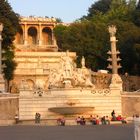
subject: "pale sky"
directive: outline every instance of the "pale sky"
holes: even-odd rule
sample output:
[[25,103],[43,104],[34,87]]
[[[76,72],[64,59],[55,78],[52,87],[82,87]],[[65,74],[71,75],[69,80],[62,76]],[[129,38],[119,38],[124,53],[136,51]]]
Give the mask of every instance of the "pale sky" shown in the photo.
[[62,19],[63,22],[71,22],[75,21],[75,20],[80,18],[84,15],[87,15],[88,11],[88,9],[96,0],[8,0],[8,1],[11,5],[14,11],[22,16],[31,16],[29,15],[38,16],[44,16],[53,17],[51,16]]

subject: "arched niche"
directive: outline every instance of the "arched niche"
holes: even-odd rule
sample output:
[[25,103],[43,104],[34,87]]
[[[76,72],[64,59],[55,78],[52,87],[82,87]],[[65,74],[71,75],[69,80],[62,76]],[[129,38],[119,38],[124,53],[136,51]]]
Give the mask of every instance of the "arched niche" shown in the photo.
[[37,29],[34,27],[30,27],[28,30],[28,42],[30,45],[34,45],[37,44]]
[[30,90],[33,90],[35,86],[35,84],[33,80],[31,79],[27,79],[26,81],[28,85]]
[[43,45],[52,45],[52,30],[50,28],[46,27],[44,29],[43,27],[42,34],[42,39]]
[[15,38],[15,42],[14,40],[15,44],[23,44],[24,41],[23,36],[23,31],[21,27],[16,34]]

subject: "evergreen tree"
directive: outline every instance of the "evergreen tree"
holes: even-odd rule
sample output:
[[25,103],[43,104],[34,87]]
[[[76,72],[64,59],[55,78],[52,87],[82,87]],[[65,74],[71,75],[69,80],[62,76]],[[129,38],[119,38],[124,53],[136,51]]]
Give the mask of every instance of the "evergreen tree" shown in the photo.
[[9,81],[13,79],[13,74],[16,64],[13,60],[14,56],[14,48],[13,43],[15,35],[20,26],[19,25],[19,18],[18,14],[15,13],[12,9],[10,5],[7,1],[3,0],[0,0],[0,22],[3,23],[4,28],[2,34],[3,41],[2,42],[2,49],[6,52],[3,55],[3,57],[6,59],[2,62],[7,66],[4,69],[4,75],[7,81],[8,86],[9,85]]

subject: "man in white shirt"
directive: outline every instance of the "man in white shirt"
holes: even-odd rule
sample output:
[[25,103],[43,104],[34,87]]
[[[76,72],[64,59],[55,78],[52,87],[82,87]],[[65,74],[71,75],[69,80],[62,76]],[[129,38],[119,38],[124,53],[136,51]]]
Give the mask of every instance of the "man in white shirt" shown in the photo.
[[134,116],[134,130],[135,140],[140,140],[140,119],[139,115],[135,115],[137,116]]

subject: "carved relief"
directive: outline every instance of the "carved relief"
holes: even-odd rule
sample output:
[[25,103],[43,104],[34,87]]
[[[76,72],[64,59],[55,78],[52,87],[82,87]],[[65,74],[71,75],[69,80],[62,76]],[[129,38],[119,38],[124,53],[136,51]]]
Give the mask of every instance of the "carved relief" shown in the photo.
[[59,87],[63,87],[67,88],[74,87],[81,87],[79,86],[86,87],[94,87],[94,86],[91,80],[91,74],[90,70],[88,70],[85,66],[84,58],[83,57],[81,64],[82,62],[82,68],[76,68],[75,64],[71,58],[70,58],[68,50],[66,53],[61,56],[61,58],[60,62],[61,66],[60,69],[54,69],[50,70],[49,83],[49,87],[51,88],[56,87],[54,88]]

